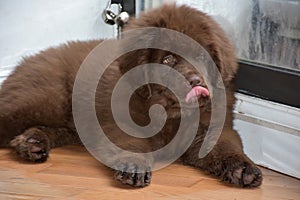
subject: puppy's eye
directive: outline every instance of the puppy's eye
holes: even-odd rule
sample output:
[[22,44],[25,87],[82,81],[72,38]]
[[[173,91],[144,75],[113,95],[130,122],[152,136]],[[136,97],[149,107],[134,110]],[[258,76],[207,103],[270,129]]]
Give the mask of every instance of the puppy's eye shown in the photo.
[[162,63],[167,65],[172,66],[176,64],[177,62],[176,58],[174,58],[176,57],[172,55],[168,55],[164,57],[162,61]]

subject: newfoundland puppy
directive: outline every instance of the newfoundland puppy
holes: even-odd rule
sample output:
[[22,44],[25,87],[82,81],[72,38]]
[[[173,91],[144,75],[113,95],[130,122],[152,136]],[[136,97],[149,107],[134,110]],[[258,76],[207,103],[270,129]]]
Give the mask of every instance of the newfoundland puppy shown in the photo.
[[[112,91],[120,77],[136,66],[149,63],[156,63],[171,67],[182,74],[186,79],[186,87],[190,88],[186,95],[185,101],[195,103],[195,98],[201,114],[196,134],[190,145],[179,159],[183,163],[203,170],[224,181],[242,187],[256,187],[262,184],[262,174],[260,170],[244,153],[240,137],[233,128],[233,116],[232,111],[235,100],[234,95],[235,89],[233,80],[237,70],[237,61],[234,48],[223,31],[215,21],[204,13],[186,6],[166,5],[142,15],[135,19],[130,19],[123,29],[125,31],[148,27],[165,28],[185,34],[201,45],[208,52],[218,69],[224,83],[226,94],[226,103],[223,107],[227,110],[224,124],[221,134],[212,150],[203,158],[199,158],[199,151],[206,135],[211,121],[211,101],[213,97],[204,78],[187,60],[176,54],[168,51],[148,48],[131,51],[120,57],[107,69],[99,82],[96,94],[96,111],[99,122],[108,138],[121,148],[134,152],[148,152],[156,150],[168,144],[176,134],[181,116],[179,101],[169,89],[157,84],[149,83],[135,90],[130,99],[129,108],[131,117],[135,123],[141,126],[146,126],[151,121],[148,113],[151,106],[157,103],[164,107],[167,116],[165,124],[158,134],[149,138],[138,138],[124,134],[118,127],[114,120],[110,106]],[[81,42],[70,42],[61,46],[45,50],[36,55],[25,58],[3,84],[0,91],[0,147],[11,147],[21,159],[34,163],[47,161],[51,148],[73,144],[81,144],[74,123],[72,111],[72,94],[76,75],[83,61],[93,49],[103,41],[97,40]],[[143,187],[149,185],[151,180],[151,160],[138,159],[125,155],[111,155],[114,167],[114,178],[121,182],[137,187]],[[182,84],[172,77],[168,77],[173,84]],[[143,39],[147,44],[147,33]],[[191,114],[190,121],[194,120]]]

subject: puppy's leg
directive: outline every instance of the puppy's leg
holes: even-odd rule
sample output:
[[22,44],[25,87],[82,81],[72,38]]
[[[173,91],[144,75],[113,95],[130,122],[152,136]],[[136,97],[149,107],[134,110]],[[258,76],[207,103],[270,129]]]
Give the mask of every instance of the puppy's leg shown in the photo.
[[[118,181],[124,184],[130,185],[134,187],[144,187],[150,184],[151,178],[151,167],[154,161],[152,156],[145,153],[152,151],[151,142],[147,139],[142,139],[133,137],[128,135],[124,132],[119,129],[116,125],[108,123],[102,127],[105,135],[109,138],[110,142],[105,142],[107,141],[101,138],[99,141],[94,140],[95,145],[91,144],[95,149],[95,152],[100,155],[101,159],[105,160],[105,164],[113,169],[114,173],[114,178]],[[119,147],[115,149],[113,146]]]
[[[56,127],[66,127],[71,118],[71,101],[70,97],[72,89],[72,86],[68,85],[68,79],[61,78],[63,74],[59,70],[46,65],[47,62],[42,58],[32,63],[31,61],[25,61],[22,65],[17,67],[15,71],[5,80],[1,86],[0,95],[0,147],[8,146],[10,140],[11,140],[16,136],[23,133],[26,129],[37,126]],[[36,58],[32,58],[33,61]]]
[[[114,175],[115,179],[121,182],[121,183],[130,185],[136,187],[144,187],[150,184],[151,180],[151,164],[153,163],[153,159],[151,156],[147,156],[142,152],[147,152],[151,149],[149,144],[145,141],[140,140],[135,138],[132,138],[128,140],[122,140],[122,139],[118,141],[121,148],[126,151],[120,154],[116,154],[111,156],[112,160],[112,165],[114,168]],[[132,152],[138,153],[133,155]]]
[[199,151],[201,146],[203,142],[203,134],[197,135],[192,145],[188,150],[183,156],[183,160],[186,164],[201,168],[218,177],[222,180],[236,185],[242,187],[256,187],[262,184],[262,174],[260,169],[244,154],[239,136],[234,130],[228,129],[224,129],[221,136],[211,152],[202,159],[199,159]]
[[49,155],[49,152],[51,148],[57,147],[69,144],[79,143],[80,141],[76,133],[67,128],[61,128],[39,127],[33,127],[28,129],[23,133],[17,136],[12,140],[10,141],[10,145],[14,148],[16,152],[22,159],[34,162],[42,162],[46,161]]

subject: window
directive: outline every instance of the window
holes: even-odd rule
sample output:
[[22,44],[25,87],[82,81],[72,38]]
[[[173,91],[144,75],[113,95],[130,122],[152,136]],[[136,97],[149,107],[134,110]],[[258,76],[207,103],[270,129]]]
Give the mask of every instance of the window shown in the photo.
[[281,67],[288,68],[300,71],[300,55],[300,47],[300,0],[245,0],[241,1],[237,0],[226,0],[222,1],[214,0],[203,0],[199,1],[195,0],[177,0],[176,3],[189,4],[213,16],[218,23],[222,26],[234,42],[236,46],[239,58],[248,60],[253,60],[259,62]]

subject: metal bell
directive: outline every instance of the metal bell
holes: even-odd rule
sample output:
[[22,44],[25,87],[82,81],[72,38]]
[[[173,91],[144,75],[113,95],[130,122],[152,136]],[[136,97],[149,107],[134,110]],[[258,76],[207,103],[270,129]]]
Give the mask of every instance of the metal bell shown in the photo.
[[114,13],[110,10],[109,9],[105,9],[102,14],[102,19],[103,17],[104,22],[110,25],[114,25],[115,24],[115,20],[116,16],[115,13]]
[[121,27],[129,21],[129,17],[130,17],[128,13],[126,12],[121,12],[120,14],[116,16],[115,21],[115,22],[118,26],[122,26]]
[[124,24],[128,22],[129,18],[129,14],[126,12],[121,12],[122,10],[122,6],[119,2],[118,4],[119,8],[119,13],[117,16],[111,9],[112,2],[109,0],[105,10],[102,13],[102,17],[105,23],[112,25],[117,24],[117,25],[122,27]]

